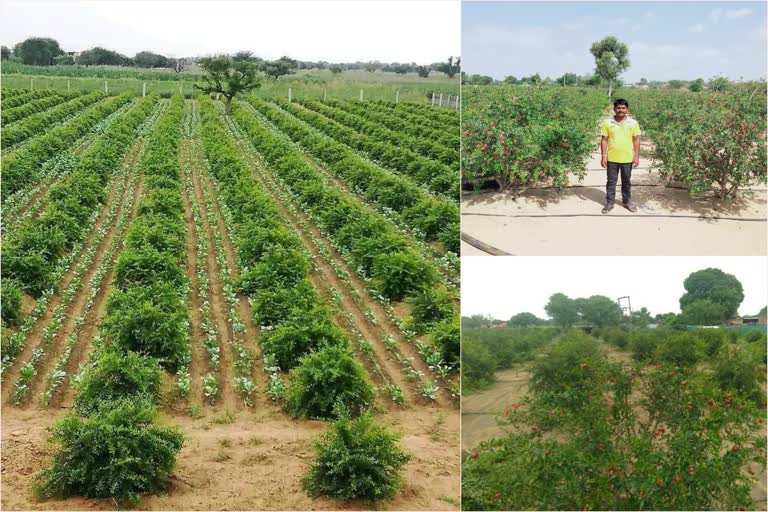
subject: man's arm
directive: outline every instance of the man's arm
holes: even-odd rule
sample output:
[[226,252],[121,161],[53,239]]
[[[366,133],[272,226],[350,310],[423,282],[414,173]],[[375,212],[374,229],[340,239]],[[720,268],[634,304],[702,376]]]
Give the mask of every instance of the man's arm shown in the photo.
[[633,166],[635,167],[639,166],[640,139],[640,135],[635,135],[637,136],[633,136]]
[[603,135],[601,138],[601,167],[607,168],[607,155],[608,137]]

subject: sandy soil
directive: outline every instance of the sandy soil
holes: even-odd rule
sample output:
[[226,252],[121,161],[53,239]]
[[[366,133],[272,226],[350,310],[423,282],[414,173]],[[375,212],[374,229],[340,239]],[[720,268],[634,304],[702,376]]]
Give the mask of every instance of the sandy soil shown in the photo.
[[[204,417],[196,419],[185,416],[164,414],[163,421],[180,427],[187,437],[184,447],[180,453],[168,495],[145,497],[139,508],[145,510],[288,510],[373,509],[371,504],[361,502],[343,503],[326,498],[311,498],[303,491],[301,480],[311,462],[313,440],[327,428],[324,422],[295,421],[272,407],[238,412],[234,423],[214,423],[223,414],[207,409]],[[388,412],[378,417],[381,422],[402,434],[401,445],[415,457],[406,468],[404,490],[394,499],[374,508],[390,510],[458,510],[459,490],[459,452],[454,448],[458,445],[459,411],[418,407],[408,410]],[[2,510],[115,510],[113,501],[76,498],[38,502],[32,494],[31,484],[34,474],[44,467],[55,448],[46,442],[46,429],[65,413],[64,408],[46,413],[7,407],[2,418]]]
[[[583,181],[572,178],[572,186],[561,192],[543,188],[524,190],[515,198],[511,192],[467,193],[462,200],[462,231],[496,248],[514,255],[668,255],[764,255],[767,241],[766,223],[768,195],[763,187],[742,191],[734,200],[720,200],[708,195],[695,199],[690,197],[688,191],[674,185],[670,188],[657,172],[648,171],[649,159],[641,159],[641,165],[633,171],[633,201],[639,209],[634,215],[620,205],[620,183],[617,187],[617,205],[609,215],[600,214],[605,201],[605,170],[599,166],[599,153],[593,153],[587,166],[588,172]],[[485,253],[462,241],[462,255],[481,255]],[[761,219],[757,221],[729,220],[715,217],[732,217],[742,219]]]

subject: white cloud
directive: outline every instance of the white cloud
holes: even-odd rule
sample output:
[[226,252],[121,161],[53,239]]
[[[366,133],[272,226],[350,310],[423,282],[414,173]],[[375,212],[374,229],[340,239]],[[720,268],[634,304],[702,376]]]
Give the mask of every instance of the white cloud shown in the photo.
[[748,8],[741,8],[739,9],[735,9],[726,11],[725,16],[730,19],[739,18],[749,15],[752,11]]
[[719,21],[719,20],[722,16],[724,11],[722,8],[716,8],[709,12],[708,18],[710,21],[715,23]]
[[698,23],[688,27],[688,31],[694,33],[699,33],[704,32],[705,28],[706,28],[704,24],[700,23]]

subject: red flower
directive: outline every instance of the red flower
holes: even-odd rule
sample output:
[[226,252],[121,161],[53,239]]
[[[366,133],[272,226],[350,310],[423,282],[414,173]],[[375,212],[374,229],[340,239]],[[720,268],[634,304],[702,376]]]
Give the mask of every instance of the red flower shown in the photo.
[[664,482],[660,479],[657,480],[657,485],[660,487],[664,487]]
[[738,452],[739,448],[738,445],[734,445],[732,448],[733,453],[734,452]]
[[674,476],[674,481],[677,482],[679,482],[681,478],[677,475]]
[[764,420],[762,419],[758,419],[758,424],[763,424],[764,422]]
[[549,456],[550,452],[550,449],[546,449],[545,452],[545,456]]
[[687,385],[687,381],[685,380],[684,379],[681,383],[682,386],[686,386]]
[[695,472],[695,470],[693,466],[689,466],[688,469],[688,471],[689,475],[693,476]]
[[598,449],[602,451],[604,449],[604,445],[602,442],[598,444]]
[[672,370],[670,373],[670,375],[674,376],[676,373],[676,371]]
[[581,365],[581,369],[585,369],[587,368],[587,364],[586,363],[582,363]]
[[473,459],[477,459],[478,458],[478,454],[475,452],[474,451],[471,455],[472,460]]
[[554,410],[550,410],[549,413],[550,416],[552,416],[556,413],[555,412]]
[[513,406],[513,407],[516,411],[518,409],[520,405],[519,403],[515,403]]
[[708,406],[710,407],[714,407],[715,403],[712,399],[708,399],[707,402]]
[[616,402],[614,401],[615,402],[611,402],[610,407],[613,408],[616,406]]

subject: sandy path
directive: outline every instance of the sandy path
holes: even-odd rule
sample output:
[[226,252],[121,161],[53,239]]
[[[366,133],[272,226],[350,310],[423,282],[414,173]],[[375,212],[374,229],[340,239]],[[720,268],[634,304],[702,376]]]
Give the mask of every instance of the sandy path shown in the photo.
[[[466,194],[462,201],[462,231],[492,246],[515,255],[688,255],[764,255],[767,240],[766,222],[768,195],[765,188],[757,187],[742,191],[736,199],[721,200],[708,195],[695,199],[690,197],[688,191],[677,187],[668,187],[655,171],[648,171],[649,159],[641,159],[641,165],[633,171],[633,201],[639,209],[634,215],[620,206],[620,184],[617,188],[617,206],[610,214],[602,215],[600,211],[605,201],[605,171],[599,167],[599,153],[593,153],[587,166],[588,172],[582,183],[572,178],[572,186],[561,192],[544,188],[525,190],[516,199],[510,192]],[[479,255],[483,253],[462,242],[462,255]],[[733,217],[743,219],[762,219],[757,221],[717,219],[713,217]]]

